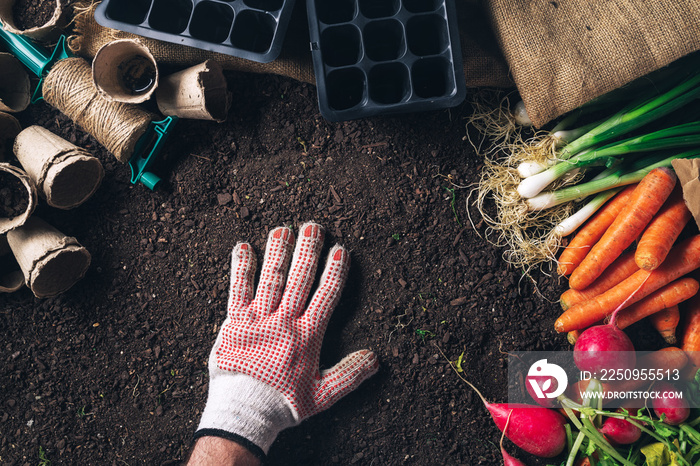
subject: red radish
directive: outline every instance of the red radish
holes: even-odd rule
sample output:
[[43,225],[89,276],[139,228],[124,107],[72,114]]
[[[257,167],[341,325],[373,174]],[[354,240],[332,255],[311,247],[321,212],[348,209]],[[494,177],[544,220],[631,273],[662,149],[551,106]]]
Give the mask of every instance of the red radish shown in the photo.
[[599,430],[600,433],[604,434],[606,438],[614,444],[623,445],[634,443],[641,437],[641,429],[624,419],[608,417]]
[[656,392],[657,396],[652,401],[652,406],[656,415],[660,417],[664,415],[664,422],[671,425],[678,425],[682,423],[689,417],[690,413],[689,405],[686,399],[676,397],[676,395],[682,392],[670,384],[665,383],[658,386],[651,387],[652,393]]
[[[513,443],[527,452],[536,456],[548,458],[555,457],[564,450],[567,440],[565,428],[566,421],[564,417],[556,411],[535,405],[521,404],[500,404],[487,402],[479,390],[459,373],[452,363],[452,368],[459,377],[476,392],[484,405],[490,413],[496,425]],[[511,425],[506,433],[505,428],[510,419]],[[443,357],[449,361],[443,352]]]
[[501,451],[503,458],[504,462],[504,466],[526,466],[523,462],[515,458],[510,455],[501,447]]
[[594,374],[600,374],[604,370],[633,369],[637,363],[633,344],[627,335],[611,320],[612,323],[591,327],[583,332],[578,339],[574,347],[574,361],[577,367],[583,371],[588,371]]
[[581,370],[600,375],[603,370],[612,371],[634,369],[636,365],[636,355],[633,344],[629,338],[616,324],[616,319],[619,312],[646,281],[646,279],[628,298],[615,309],[608,324],[593,326],[582,332],[575,344],[573,354],[575,364]]
[[505,436],[505,432],[507,431],[510,420],[510,417],[512,413],[512,409],[508,416],[505,427],[502,434],[500,442],[500,447],[504,462],[504,466],[526,466],[524,463],[507,453],[503,446],[503,440]]
[[506,435],[512,442],[524,450],[534,455],[547,458],[556,456],[563,451],[566,443],[565,420],[558,412],[535,405],[521,404],[492,404],[483,400],[499,430],[504,431],[508,415],[512,410],[512,424]]
[[[513,443],[527,452],[540,457],[551,458],[562,452],[566,444],[566,434],[564,426],[566,422],[563,416],[556,411],[539,406],[519,403],[507,404],[489,403],[471,383],[463,379],[478,395],[491,415],[496,425]],[[505,432],[506,425],[510,417],[511,427]]]

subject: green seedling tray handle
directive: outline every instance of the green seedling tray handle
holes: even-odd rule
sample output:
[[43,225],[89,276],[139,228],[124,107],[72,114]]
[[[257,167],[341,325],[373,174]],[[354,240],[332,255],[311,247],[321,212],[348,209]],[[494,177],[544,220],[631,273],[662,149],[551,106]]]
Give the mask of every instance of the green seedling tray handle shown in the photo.
[[134,153],[128,163],[132,173],[131,182],[133,184],[141,183],[149,189],[153,191],[162,179],[148,170],[160,151],[168,136],[178,119],[177,117],[170,116],[161,121],[152,121],[146,132],[139,140],[136,145]]
[[60,37],[53,51],[49,51],[43,47],[37,44],[30,39],[21,35],[10,33],[4,29],[2,23],[0,23],[0,42],[33,73],[40,78],[39,83],[32,96],[31,102],[34,103],[43,98],[41,90],[43,79],[48,73],[52,65],[59,60],[74,56],[67,48],[65,35]]

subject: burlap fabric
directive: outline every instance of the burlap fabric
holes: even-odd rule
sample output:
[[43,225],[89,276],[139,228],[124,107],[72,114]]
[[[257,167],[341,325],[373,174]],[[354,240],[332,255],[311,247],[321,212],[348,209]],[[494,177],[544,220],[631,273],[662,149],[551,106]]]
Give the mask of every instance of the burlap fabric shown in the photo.
[[487,0],[488,9],[500,47],[510,67],[512,75],[532,121],[539,126],[558,116],[576,108],[593,98],[606,93],[664,66],[685,55],[700,49],[700,0]]
[[[469,87],[510,87],[515,82],[533,123],[538,127],[596,97],[617,88],[700,48],[700,0],[457,0],[458,22],[460,33],[466,82]],[[280,58],[271,63],[263,64],[183,46],[146,39],[145,42],[159,63],[187,66],[195,65],[207,59],[215,59],[226,69],[285,75],[304,82],[314,83],[304,0],[297,0]],[[88,7],[75,20],[75,34],[70,41],[71,49],[84,56],[92,57],[105,42],[134,35],[101,27],[94,20],[94,7]]]

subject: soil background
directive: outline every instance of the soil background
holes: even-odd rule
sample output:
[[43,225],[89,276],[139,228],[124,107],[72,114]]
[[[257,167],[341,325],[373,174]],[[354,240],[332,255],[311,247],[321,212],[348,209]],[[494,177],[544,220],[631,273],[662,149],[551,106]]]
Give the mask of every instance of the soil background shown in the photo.
[[[545,275],[535,275],[535,282],[504,262],[501,251],[485,240],[485,226],[467,196],[479,176],[482,161],[468,141],[481,138],[464,123],[473,110],[468,101],[454,109],[331,123],[320,117],[314,86],[275,76],[226,72],[234,104],[225,123],[180,120],[168,142],[157,171],[165,181],[155,192],[130,184],[130,171],[64,116],[41,101],[17,116],[24,127],[38,124],[91,151],[103,163],[107,176],[92,199],[72,211],[58,211],[41,203],[35,214],[76,239],[93,254],[90,268],[83,280],[55,299],[36,299],[28,289],[0,296],[0,464],[90,464],[177,464],[186,457],[207,396],[207,357],[226,312],[230,251],[237,242],[249,240],[262,260],[267,231],[282,224],[297,229],[303,222],[317,221],[327,228],[325,251],[337,242],[351,250],[352,264],[347,285],[325,337],[320,366],[329,367],[351,351],[368,348],[379,354],[380,372],[328,410],[281,434],[272,447],[267,465],[382,464],[442,465],[500,464],[499,433],[476,395],[455,375],[439,350],[454,362],[463,352],[463,375],[478,386],[490,401],[507,401],[507,351],[569,349],[564,336],[556,335],[552,325],[560,310],[554,300],[565,284]],[[535,461],[506,441],[507,450],[529,462]],[[537,464],[559,464],[561,458]]]

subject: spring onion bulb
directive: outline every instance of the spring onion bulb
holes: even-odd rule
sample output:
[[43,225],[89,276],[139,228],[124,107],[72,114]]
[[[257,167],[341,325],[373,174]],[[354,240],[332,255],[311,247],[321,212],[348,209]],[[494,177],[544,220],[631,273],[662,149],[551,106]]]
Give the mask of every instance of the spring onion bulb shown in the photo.
[[623,189],[622,186],[598,193],[595,197],[576,212],[555,226],[553,230],[555,236],[562,237],[562,238],[571,234],[575,231],[594,214],[611,198]]
[[[622,168],[618,169],[612,174],[601,179],[595,179],[579,185],[570,186],[556,191],[543,193],[527,200],[528,211],[536,211],[551,208],[560,204],[583,198],[613,188],[627,185],[638,182],[649,172],[655,168],[671,166],[672,160],[679,158],[696,158],[700,157],[700,150],[696,149],[690,151],[665,157],[653,163],[646,164],[643,167],[636,170],[624,173]],[[652,159],[658,159],[658,157],[653,157]]]
[[528,115],[523,101],[521,99],[515,106],[513,112],[513,118],[516,124],[523,126],[530,127],[534,125]]
[[528,198],[534,197],[552,183],[560,178],[568,172],[576,168],[583,168],[591,166],[602,165],[610,166],[616,157],[629,157],[635,154],[663,150],[700,146],[700,122],[692,122],[660,130],[641,136],[627,139],[623,141],[605,146],[599,149],[587,151],[567,161],[563,161],[540,173],[529,177],[522,180],[517,189],[518,193],[523,197]]
[[[556,129],[568,122],[564,119],[560,124],[555,127],[547,138],[553,149],[560,149],[588,132],[595,127],[601,123],[597,121],[578,128],[568,129]],[[520,177],[524,179],[542,172],[558,162],[557,158],[551,158],[544,161],[526,161],[519,164],[517,168]]]
[[525,179],[538,174],[545,170],[555,162],[550,160],[543,162],[533,161],[529,161],[523,162],[517,166],[517,171],[521,178]]

